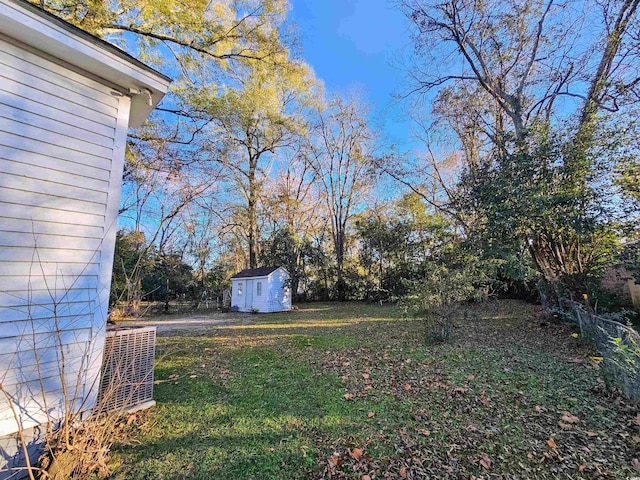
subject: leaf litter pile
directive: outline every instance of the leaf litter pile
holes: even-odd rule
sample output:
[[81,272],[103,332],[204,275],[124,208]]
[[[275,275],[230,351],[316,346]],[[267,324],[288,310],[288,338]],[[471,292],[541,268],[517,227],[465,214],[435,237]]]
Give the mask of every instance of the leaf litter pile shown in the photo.
[[535,307],[513,300],[470,306],[457,322],[454,337],[448,345],[428,345],[421,321],[401,319],[396,308],[352,304],[311,304],[287,315],[259,317],[251,328],[218,328],[197,336],[161,339],[156,388],[157,409],[147,414],[136,442],[120,445],[121,478],[267,478],[386,479],[459,478],[477,479],[618,478],[640,476],[640,417],[637,404],[605,390],[594,352],[571,336],[571,328],[543,320]]

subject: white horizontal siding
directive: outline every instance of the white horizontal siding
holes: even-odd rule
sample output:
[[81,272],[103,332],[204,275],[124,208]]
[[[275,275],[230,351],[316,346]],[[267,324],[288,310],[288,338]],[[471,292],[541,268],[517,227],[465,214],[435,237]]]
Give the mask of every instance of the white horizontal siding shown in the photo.
[[[11,396],[20,413],[20,420],[25,428],[47,418],[46,409],[59,417],[64,400],[61,375],[64,357],[65,383],[73,392],[78,387],[78,402],[86,409],[92,408],[102,354],[120,187],[130,100],[105,85],[39,56],[33,50],[0,39],[0,380]],[[17,426],[9,405],[0,401],[0,435],[15,432]],[[48,404],[45,410],[43,394]]]
[[110,173],[108,169],[93,166],[89,164],[83,164],[52,156],[45,148],[41,154],[33,151],[37,145],[29,145],[31,150],[24,150],[17,145],[5,146],[2,143],[6,140],[0,136],[0,159],[26,165],[33,165],[40,168],[49,170],[54,175],[65,175],[90,179],[101,182],[108,182]]
[[32,327],[28,323],[31,319],[38,321],[48,319],[55,315],[60,319],[65,318],[69,318],[72,322],[73,318],[79,318],[78,322],[81,323],[80,317],[87,315],[95,314],[97,309],[96,302],[90,301],[66,301],[63,299],[61,304],[53,306],[52,304],[31,305],[27,307],[22,306],[4,309],[2,321],[3,328],[7,327],[8,322],[19,322],[14,326],[13,330],[22,332]]
[[90,275],[95,276],[99,274],[99,264],[96,262],[87,264],[85,263],[55,263],[33,262],[6,262],[2,264],[3,275],[10,276],[27,276],[31,278],[39,276],[53,277],[57,276],[62,278],[69,277],[76,277],[82,275]]
[[[56,291],[70,288],[77,285],[95,285],[98,281],[98,275],[93,275],[67,276],[57,275],[45,276],[34,274],[28,279],[28,285],[31,289],[38,290],[52,290]],[[7,292],[13,291],[21,286],[25,277],[23,276],[16,276],[4,275],[0,277],[0,290]]]
[[99,168],[108,172],[111,166],[110,160],[106,158],[95,157],[73,148],[68,148],[68,143],[64,142],[62,138],[57,138],[61,143],[57,144],[46,141],[40,141],[29,136],[29,129],[23,129],[20,134],[16,134],[9,132],[0,131],[0,145],[1,145],[31,153],[35,153],[82,165],[87,164],[95,168]]
[[[4,318],[9,312],[17,309],[24,312],[23,319],[29,318],[28,314],[29,308],[50,306],[55,303],[60,308],[64,308],[65,304],[80,302],[95,302],[97,297],[97,286],[86,286],[80,287],[79,284],[63,291],[53,291],[28,289],[28,284],[23,284],[16,288],[22,288],[14,291],[0,291],[0,320]],[[9,335],[9,333],[2,331],[3,334]]]
[[[29,138],[50,144],[57,145],[63,145],[67,148],[95,156],[104,158],[110,161],[112,154],[112,150],[111,146],[103,146],[80,139],[76,138],[72,129],[55,128],[56,121],[42,118],[34,115],[34,119],[39,118],[39,122],[28,122],[24,120],[20,121],[0,115],[0,131],[17,135],[23,135],[28,132]],[[59,130],[70,130],[63,133]]]
[[26,61],[18,56],[11,54],[6,50],[16,48],[3,41],[0,56],[0,76],[16,82],[24,84],[30,88],[67,101],[75,103],[80,109],[89,109],[112,118],[117,117],[118,98],[111,95],[109,89],[102,92],[88,87],[76,80],[81,76],[43,59],[40,65]]
[[42,248],[52,248],[72,250],[89,250],[94,251],[100,248],[101,239],[86,237],[70,237],[65,235],[47,234],[35,234],[9,231],[3,233],[0,237],[0,247],[15,247],[28,246]]
[[77,72],[64,68],[57,64],[18,45],[4,40],[0,38],[0,63],[16,68],[31,76],[41,79],[83,95],[92,100],[96,100],[116,108],[118,107],[118,97],[114,97],[111,88]]
[[63,359],[84,358],[87,345],[86,343],[70,343],[62,346],[57,346],[23,350],[7,354],[0,354],[0,364],[4,365],[8,365],[14,368],[19,368],[36,366],[40,363],[52,363],[57,362],[61,365]]
[[100,253],[92,250],[70,250],[62,248],[42,248],[38,247],[37,250],[33,247],[0,247],[0,262],[12,262],[16,261],[27,262],[41,262],[50,263],[54,262],[65,263],[69,262],[76,263],[91,263],[100,258]]
[[94,238],[101,239],[104,233],[104,229],[101,225],[95,227],[70,223],[43,221],[38,221],[30,219],[3,217],[4,211],[0,211],[0,231],[7,232],[17,232],[28,233],[34,235],[63,235],[67,237]]
[[107,139],[113,138],[115,130],[115,126],[110,124],[105,125],[99,121],[83,118],[80,119],[72,113],[61,110],[52,105],[48,105],[38,102],[31,98],[27,98],[6,92],[0,91],[0,105],[7,107],[11,107],[49,119],[59,119],[60,123],[67,125],[72,125],[83,131],[92,132]]
[[49,316],[41,318],[29,318],[30,312],[14,308],[6,310],[15,310],[20,311],[24,314],[21,320],[5,322],[1,323],[3,334],[2,338],[6,338],[24,335],[30,336],[35,331],[41,333],[45,333],[93,327],[92,322],[96,324],[100,323],[98,317],[100,313],[99,306],[94,303],[87,304],[86,309],[81,303],[73,304],[79,309],[85,309],[90,314],[75,314],[75,312],[67,312],[64,308],[75,308],[70,306],[65,306],[57,312],[54,319],[51,315],[52,307],[49,312]]
[[[88,200],[83,200],[34,191],[27,190],[31,182],[27,182],[21,181],[19,186],[25,189],[17,189],[12,187],[16,186],[15,177],[8,175],[3,175],[3,181],[8,185],[2,185],[0,192],[0,202],[19,204],[26,206],[44,206],[64,212],[76,212],[104,216],[106,209],[105,204]],[[46,186],[50,189],[50,184]],[[104,196],[104,194],[98,196]]]
[[5,158],[4,161],[0,161],[0,174],[12,175],[24,181],[46,181],[54,189],[54,193],[64,189],[77,195],[86,194],[93,192],[107,193],[109,185],[107,180],[96,179],[91,177],[78,175],[73,172],[56,171],[37,165],[31,165],[21,162],[15,162]]
[[[42,130],[56,133],[71,138],[77,139],[85,142],[90,145],[94,145],[110,149],[113,147],[113,138],[95,133],[79,127],[76,118],[76,124],[62,122],[59,118],[49,118],[40,114],[32,113],[24,109],[16,108],[6,104],[2,104],[0,111],[0,116],[7,121],[11,121],[36,127]],[[71,118],[69,115],[68,122]]]
[[59,92],[60,96],[52,94],[46,90],[52,90],[53,86],[45,84],[45,82],[35,79],[33,85],[29,85],[30,78],[25,74],[18,78],[20,81],[8,77],[9,72],[4,68],[0,70],[0,98],[7,96],[17,96],[71,114],[77,114],[80,122],[84,119],[112,128],[115,128],[115,118],[108,113],[110,109],[107,107],[102,108],[98,105],[92,105],[101,110],[95,110],[91,108],[82,108],[80,103],[75,103],[83,100],[74,95],[70,95],[76,102],[68,100],[63,92]]
[[58,332],[34,332],[31,334],[0,338],[0,352],[22,352],[27,351],[31,352],[39,348],[51,348],[61,345],[70,345],[83,344],[90,341],[91,328],[79,328],[81,329],[62,330]]
[[105,215],[93,215],[70,211],[62,211],[46,206],[30,206],[27,211],[23,205],[15,202],[4,202],[0,201],[0,214],[5,218],[9,219],[13,218],[25,221],[32,221],[74,224],[78,226],[85,226],[105,228]]
[[[8,386],[12,386],[21,383],[31,382],[43,378],[50,378],[61,374],[60,369],[59,362],[55,361],[56,362],[40,363],[39,365],[25,366],[19,369],[10,369],[8,373],[2,380],[3,385]],[[67,361],[65,368],[71,375],[76,376],[80,373],[84,362],[82,357],[76,357]]]
[[[31,391],[23,389],[20,396],[14,398],[14,403],[22,428],[26,429],[51,421],[61,418],[65,405],[61,391],[49,392],[43,394],[39,391]],[[14,432],[18,430],[17,424],[7,401],[5,398],[0,398],[0,428],[0,432]],[[83,398],[80,397],[69,402],[70,409],[75,410],[83,407]]]

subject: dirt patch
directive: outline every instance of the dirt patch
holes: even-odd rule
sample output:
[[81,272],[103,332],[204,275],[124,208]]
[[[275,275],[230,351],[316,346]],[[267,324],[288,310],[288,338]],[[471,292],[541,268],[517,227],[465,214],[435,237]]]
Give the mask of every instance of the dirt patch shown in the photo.
[[118,325],[130,327],[139,327],[156,326],[156,331],[158,336],[199,336],[205,334],[213,327],[224,327],[238,325],[246,325],[254,323],[255,319],[254,315],[247,313],[225,313],[214,311],[213,312],[169,315],[161,316],[145,317],[140,319],[121,321]]

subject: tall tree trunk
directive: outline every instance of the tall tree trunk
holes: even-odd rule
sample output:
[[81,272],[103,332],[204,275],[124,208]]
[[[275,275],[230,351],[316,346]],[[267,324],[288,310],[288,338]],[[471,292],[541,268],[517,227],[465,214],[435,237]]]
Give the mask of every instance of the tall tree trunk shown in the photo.
[[336,239],[335,243],[336,253],[337,278],[336,287],[336,296],[337,300],[342,301],[346,300],[346,286],[344,278],[343,270],[344,260],[344,232],[340,230],[336,234]]
[[249,260],[249,268],[257,268],[257,257],[258,259],[257,246],[258,241],[257,234],[257,193],[258,187],[256,178],[257,164],[258,158],[255,156],[250,156],[249,162],[248,183],[249,181],[248,210],[248,238]]

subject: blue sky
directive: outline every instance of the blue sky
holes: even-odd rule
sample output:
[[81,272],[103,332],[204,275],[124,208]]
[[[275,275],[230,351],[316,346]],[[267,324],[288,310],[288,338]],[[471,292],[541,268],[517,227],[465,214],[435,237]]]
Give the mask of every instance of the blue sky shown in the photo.
[[324,81],[328,93],[344,93],[354,89],[370,105],[372,122],[382,128],[385,142],[393,142],[408,148],[410,125],[403,107],[392,96],[406,90],[403,73],[399,67],[401,55],[410,43],[405,18],[389,0],[290,0],[293,7],[289,17],[298,24],[305,61],[314,68],[317,77]]

